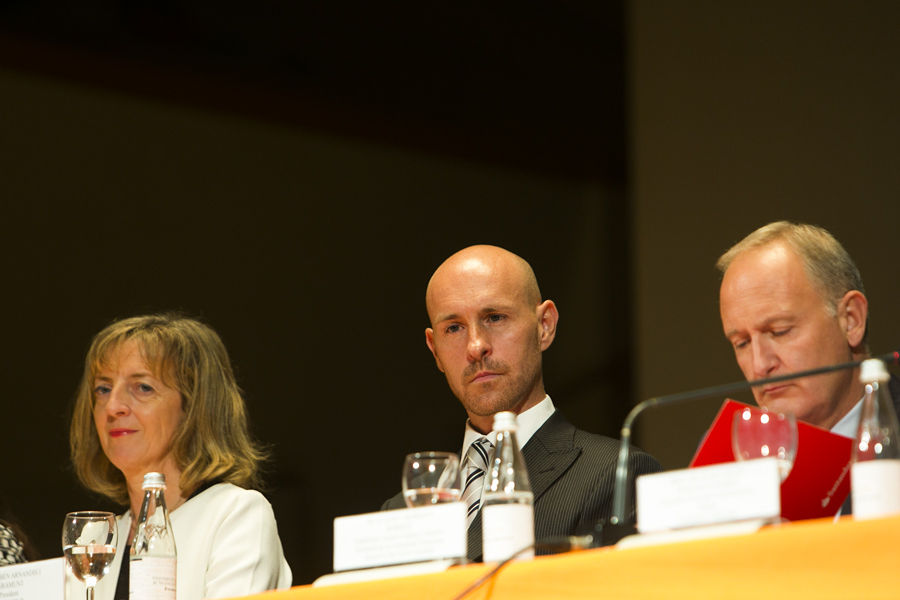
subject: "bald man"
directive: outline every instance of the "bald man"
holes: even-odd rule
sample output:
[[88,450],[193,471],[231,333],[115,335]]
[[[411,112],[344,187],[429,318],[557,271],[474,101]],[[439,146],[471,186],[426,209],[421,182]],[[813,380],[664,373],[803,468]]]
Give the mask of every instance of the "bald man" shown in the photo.
[[[480,487],[469,505],[468,556],[471,560],[481,560],[480,489],[484,479],[475,463],[473,445],[489,452],[496,440],[491,431],[495,412],[515,411],[519,427],[517,435],[528,470],[534,496],[535,540],[589,532],[597,522],[611,516],[617,441],[576,429],[557,411],[543,384],[542,355],[555,338],[559,315],[553,300],[542,300],[537,281],[529,264],[520,257],[499,247],[479,245],[462,249],[442,263],[431,277],[426,290],[426,306],[431,326],[425,329],[425,341],[454,395],[460,400],[468,416],[462,449],[464,482],[470,480]],[[635,448],[631,458],[629,486],[633,486],[633,476],[660,470],[656,460]],[[384,508],[402,508],[404,504],[400,494],[385,503]]]
[[[868,303],[859,271],[847,252],[829,232],[816,226],[778,221],[759,228],[723,254],[716,264],[723,274],[720,290],[720,314],[725,335],[733,347],[737,363],[748,380],[771,377],[838,363],[860,360],[869,356],[867,344]],[[803,421],[848,437],[855,437],[860,413],[863,389],[857,368],[752,389],[758,404],[778,412],[790,412]],[[900,382],[893,377],[890,387],[896,409],[900,410]]]

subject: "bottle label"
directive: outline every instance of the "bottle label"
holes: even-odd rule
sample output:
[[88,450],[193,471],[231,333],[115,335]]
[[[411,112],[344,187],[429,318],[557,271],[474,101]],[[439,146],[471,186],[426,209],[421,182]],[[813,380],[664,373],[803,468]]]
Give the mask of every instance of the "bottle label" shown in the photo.
[[145,556],[131,559],[129,566],[129,600],[176,600],[176,559],[172,557],[159,557]]
[[[534,544],[534,525],[533,506],[529,504],[516,504],[493,504],[484,506],[482,510],[482,524],[483,558],[484,562],[492,562],[505,560],[527,546]],[[535,555],[532,547],[516,556],[520,559],[531,558]]]
[[900,513],[900,459],[879,459],[857,462],[851,467],[851,482],[853,515],[855,519],[867,519],[878,518]]

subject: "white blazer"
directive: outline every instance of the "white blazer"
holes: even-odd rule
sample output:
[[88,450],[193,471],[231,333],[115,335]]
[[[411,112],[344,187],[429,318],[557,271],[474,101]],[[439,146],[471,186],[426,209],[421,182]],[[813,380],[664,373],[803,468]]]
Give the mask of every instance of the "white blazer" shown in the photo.
[[[284,557],[272,507],[261,493],[225,483],[212,486],[187,501],[170,514],[177,552],[177,600],[200,600],[210,598],[225,598],[255,594],[272,589],[286,589],[292,585],[291,570]],[[115,590],[124,551],[131,524],[131,515],[130,510],[117,518],[119,535],[116,556],[108,574],[99,582],[95,590],[95,600],[112,600]],[[81,600],[85,597],[83,584],[67,573],[67,600]]]

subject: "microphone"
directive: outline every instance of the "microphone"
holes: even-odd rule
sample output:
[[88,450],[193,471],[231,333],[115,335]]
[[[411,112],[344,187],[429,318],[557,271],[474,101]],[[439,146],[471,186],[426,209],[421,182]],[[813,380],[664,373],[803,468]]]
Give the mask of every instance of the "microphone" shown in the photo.
[[[613,544],[633,530],[633,524],[627,523],[626,510],[627,496],[628,462],[633,423],[640,414],[649,408],[674,404],[746,390],[755,387],[858,367],[864,359],[777,376],[748,381],[741,381],[647,399],[636,405],[629,413],[623,423],[620,436],[620,447],[617,462],[613,495],[613,514],[607,525],[597,525],[602,534],[604,544]],[[880,356],[874,357],[888,364],[900,362],[900,351],[894,351]]]

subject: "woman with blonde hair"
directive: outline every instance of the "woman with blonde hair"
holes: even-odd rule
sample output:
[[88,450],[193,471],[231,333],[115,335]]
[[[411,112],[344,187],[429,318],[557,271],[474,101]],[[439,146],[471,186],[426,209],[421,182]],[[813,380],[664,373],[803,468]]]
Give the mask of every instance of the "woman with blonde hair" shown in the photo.
[[71,458],[78,477],[86,487],[128,508],[118,519],[119,547],[109,573],[96,587],[97,600],[128,598],[127,554],[143,495],[142,480],[147,472],[163,472],[168,486],[165,495],[177,548],[177,600],[240,596],[291,585],[291,571],[284,558],[272,507],[259,491],[259,466],[266,454],[250,436],[243,397],[235,381],[227,351],[218,335],[209,327],[193,319],[165,314],[135,317],[114,322],[95,336],[87,354],[70,427]]

